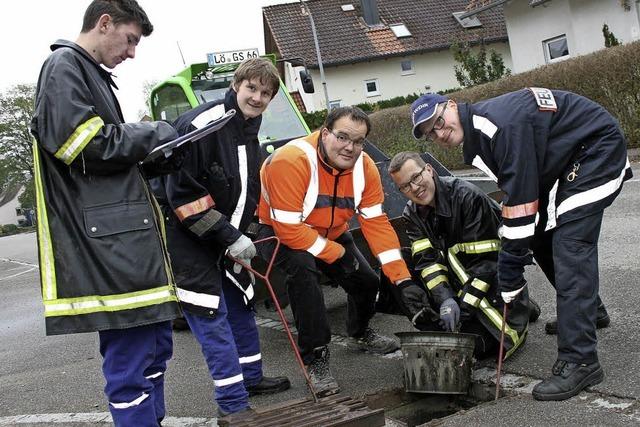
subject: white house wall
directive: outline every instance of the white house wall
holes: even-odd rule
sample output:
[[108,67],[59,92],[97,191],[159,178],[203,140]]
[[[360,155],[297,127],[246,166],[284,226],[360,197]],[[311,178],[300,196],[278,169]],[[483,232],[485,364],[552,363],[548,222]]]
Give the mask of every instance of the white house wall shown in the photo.
[[571,57],[587,54],[604,48],[604,38],[602,32],[603,24],[607,24],[610,30],[621,42],[625,43],[640,39],[640,30],[638,10],[640,6],[636,0],[629,0],[630,10],[625,12],[618,0],[552,0],[534,8],[529,7],[528,0],[511,0],[504,9],[506,24],[511,48],[514,73],[526,71],[545,64],[546,62],[542,41],[566,34],[569,51]]
[[[342,106],[369,102],[373,103],[399,96],[404,96],[414,93],[434,92],[459,87],[453,68],[456,63],[449,49],[420,55],[390,58],[382,60],[332,67],[325,67],[324,70],[330,102],[339,100]],[[308,110],[313,111],[327,108],[318,68],[310,70],[315,86],[315,93],[309,96],[302,95]],[[502,55],[506,68],[512,68],[510,51],[507,43],[496,43],[488,45],[488,50],[492,49]],[[372,79],[377,79],[380,95],[366,97],[364,81]],[[414,74],[402,75],[400,63],[405,60],[413,60]],[[288,86],[294,76],[285,72]]]

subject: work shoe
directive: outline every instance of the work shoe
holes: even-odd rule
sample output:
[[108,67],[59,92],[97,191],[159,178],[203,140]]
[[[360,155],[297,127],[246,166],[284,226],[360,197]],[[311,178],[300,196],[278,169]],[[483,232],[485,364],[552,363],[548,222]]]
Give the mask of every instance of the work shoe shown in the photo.
[[[604,305],[605,304],[600,304],[597,309],[596,328],[599,329],[608,327],[610,323],[610,318]],[[545,330],[547,334],[553,335],[557,335],[558,331],[557,324],[557,318],[555,318],[545,324]]]
[[290,382],[288,378],[284,376],[273,377],[269,377],[263,376],[260,382],[252,386],[247,386],[245,387],[250,396],[261,394],[273,394],[284,391],[290,388]]
[[385,354],[393,352],[401,348],[399,345],[394,339],[378,334],[374,329],[368,327],[362,336],[356,337],[347,337],[347,347],[376,354]]
[[229,412],[225,411],[218,406],[217,411],[217,417],[220,418],[226,417],[232,415],[244,413],[246,413],[246,415],[249,415],[254,413],[253,409],[249,406],[246,407],[235,412]]
[[529,322],[532,323],[536,322],[541,314],[541,310],[539,305],[533,298],[529,297]]
[[600,383],[604,378],[604,373],[599,363],[583,364],[572,363],[565,361],[559,360],[554,363],[551,376],[535,386],[532,391],[533,397],[537,400],[547,401],[552,400],[558,401],[567,399],[578,394],[587,387]]
[[312,385],[315,391],[317,397],[323,397],[338,393],[340,389],[338,384],[331,374],[329,364],[330,353],[328,347],[324,346],[314,350],[315,358],[311,363],[307,365],[307,371]]

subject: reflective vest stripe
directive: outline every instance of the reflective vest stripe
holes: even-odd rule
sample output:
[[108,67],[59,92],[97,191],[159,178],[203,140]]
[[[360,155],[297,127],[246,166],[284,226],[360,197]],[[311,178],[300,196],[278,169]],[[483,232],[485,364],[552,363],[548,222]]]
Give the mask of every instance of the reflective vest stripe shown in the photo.
[[425,268],[421,271],[422,278],[429,274],[440,271],[447,271],[448,273],[448,268],[445,266],[437,263]]
[[245,290],[240,284],[236,278],[227,270],[225,270],[226,277],[244,294],[245,302],[246,303],[253,299],[254,295],[254,291],[253,286],[250,282]]
[[476,289],[477,289],[482,292],[485,293],[489,290],[490,286],[489,284],[477,278],[472,281],[471,286]]
[[401,251],[398,249],[392,249],[385,251],[378,254],[377,256],[379,260],[381,265],[384,265],[394,261],[401,260],[402,260]]
[[34,138],[32,147],[34,163],[34,179],[36,194],[37,223],[38,231],[37,236],[38,242],[40,273],[43,299],[45,301],[55,300],[57,297],[57,291],[55,267],[54,257],[48,220],[47,208],[46,207],[40,162],[39,148],[36,140]]
[[441,283],[446,282],[447,282],[447,277],[443,275],[438,275],[433,279],[427,282],[426,285],[429,290],[432,290]]
[[460,243],[452,246],[448,251],[448,258],[452,269],[458,278],[461,284],[465,283],[470,279],[457,257],[457,253],[461,252],[469,254],[479,254],[500,250],[500,240],[492,240],[483,241]]
[[179,219],[181,221],[188,217],[202,212],[213,207],[215,207],[215,203],[211,196],[208,193],[207,195],[187,204],[177,207],[174,211],[176,215]]
[[463,296],[462,301],[474,307],[478,307],[480,303],[480,299],[472,294],[467,293]]
[[137,406],[150,396],[146,393],[143,393],[141,396],[130,402],[117,403],[109,402],[109,404],[113,407],[117,409],[124,409],[132,407]]
[[166,285],[161,287],[140,291],[115,295],[101,296],[94,296],[70,298],[50,300],[45,300],[45,317],[87,314],[99,312],[110,312],[137,308],[169,302],[178,302],[171,285]]
[[[504,320],[500,313],[494,307],[490,305],[486,298],[483,298],[480,303],[480,308],[487,317],[498,330],[501,330]],[[505,322],[505,335],[510,338],[515,348],[517,343],[525,336],[519,337],[517,331],[512,328]]]
[[159,377],[163,375],[163,372],[156,372],[156,373],[149,375],[145,376],[146,379],[154,379]]
[[177,294],[179,301],[190,304],[211,309],[217,309],[219,304],[220,297],[216,295],[207,294],[190,291],[179,287],[176,287]]
[[246,145],[241,145],[237,147],[238,163],[241,185],[241,192],[237,203],[231,218],[230,222],[236,229],[240,229],[240,224],[245,208],[247,196],[247,183],[248,171],[247,158]]
[[606,198],[616,192],[621,186],[625,176],[626,169],[630,168],[629,160],[627,159],[625,166],[618,177],[606,183],[599,186],[571,196],[569,197],[558,205],[556,213],[558,217],[566,212],[587,204],[593,203]]
[[413,242],[411,247],[412,249],[412,255],[414,255],[419,252],[433,247],[429,239],[422,239],[414,242]]
[[353,189],[353,193],[355,209],[359,209],[359,206],[362,200],[362,196],[364,191],[365,183],[363,160],[364,157],[362,152],[358,157],[352,171]]
[[527,238],[533,236],[535,232],[535,222],[530,222],[532,223],[526,225],[520,226],[511,227],[506,225],[501,225],[501,232],[503,237],[511,240]]
[[289,224],[298,224],[302,222],[302,217],[303,213],[301,212],[286,211],[272,208],[270,211],[270,216],[272,220],[282,223]]
[[520,218],[530,216],[536,214],[538,211],[538,207],[539,201],[535,199],[535,201],[519,205],[514,206],[510,206],[502,205],[502,217],[510,219]]
[[55,153],[55,157],[62,161],[68,165],[72,163],[78,155],[100,130],[104,125],[103,120],[98,116],[94,116],[76,128],[70,137],[65,142],[59,150]]
[[493,138],[498,129],[496,125],[488,119],[484,117],[476,115],[473,115],[472,119],[473,123],[475,129],[481,132],[491,139]]
[[221,379],[218,380],[214,379],[214,383],[216,387],[220,387],[235,384],[243,381],[243,375],[239,374],[232,377]]
[[327,243],[327,239],[321,236],[318,236],[312,246],[307,249],[307,252],[311,253],[314,257],[317,257],[324,249]]
[[239,363],[242,364],[246,364],[255,362],[261,360],[261,353],[258,353],[258,354],[250,356],[240,357],[239,359]]
[[309,185],[307,187],[305,197],[303,203],[302,220],[306,219],[314,209],[319,192],[319,177],[317,155],[315,148],[308,142],[302,139],[297,139],[288,143],[298,148],[304,152],[309,163],[310,167]]
[[367,208],[360,208],[358,212],[362,216],[368,219],[383,215],[383,211],[381,203]]

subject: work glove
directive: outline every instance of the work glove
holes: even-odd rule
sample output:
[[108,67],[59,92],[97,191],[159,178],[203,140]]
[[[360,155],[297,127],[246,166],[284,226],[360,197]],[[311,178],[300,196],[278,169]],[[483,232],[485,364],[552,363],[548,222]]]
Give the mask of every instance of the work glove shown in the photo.
[[429,307],[429,302],[427,294],[423,287],[417,284],[411,279],[400,282],[397,286],[400,294],[401,303],[413,325],[416,326],[416,321],[423,313],[425,308]]
[[448,298],[440,305],[440,323],[444,330],[451,332],[456,331],[460,318],[460,309],[456,301],[452,298]]
[[234,258],[238,259],[247,264],[250,264],[250,260],[256,255],[256,248],[254,244],[251,239],[246,236],[243,233],[237,240],[228,247],[229,255]]
[[526,282],[523,278],[520,284],[519,284],[517,289],[510,291],[503,291],[501,290],[500,294],[503,300],[506,304],[508,304],[517,298],[517,295],[521,293],[524,289],[526,285]]
[[344,254],[336,261],[337,265],[336,266],[340,268],[342,274],[346,277],[353,273],[359,269],[359,262],[352,252],[345,249]]

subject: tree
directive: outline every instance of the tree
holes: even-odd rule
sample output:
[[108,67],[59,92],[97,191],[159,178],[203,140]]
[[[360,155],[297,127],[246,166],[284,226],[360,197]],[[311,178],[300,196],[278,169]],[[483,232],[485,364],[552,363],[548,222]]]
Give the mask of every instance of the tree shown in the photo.
[[609,47],[621,45],[619,41],[615,36],[609,29],[608,25],[605,23],[603,26],[602,30],[605,42],[605,47]]
[[27,183],[33,175],[32,138],[29,127],[34,111],[35,85],[16,85],[0,95],[0,169],[4,171],[4,185],[9,182],[23,184]]
[[454,65],[454,71],[456,78],[461,86],[468,87],[499,79],[504,76],[510,75],[511,71],[505,67],[502,56],[492,49],[489,54],[489,59],[487,62],[487,51],[484,43],[480,43],[477,54],[474,54],[469,43],[461,43],[456,41],[451,44],[451,48],[455,61],[461,65]]

